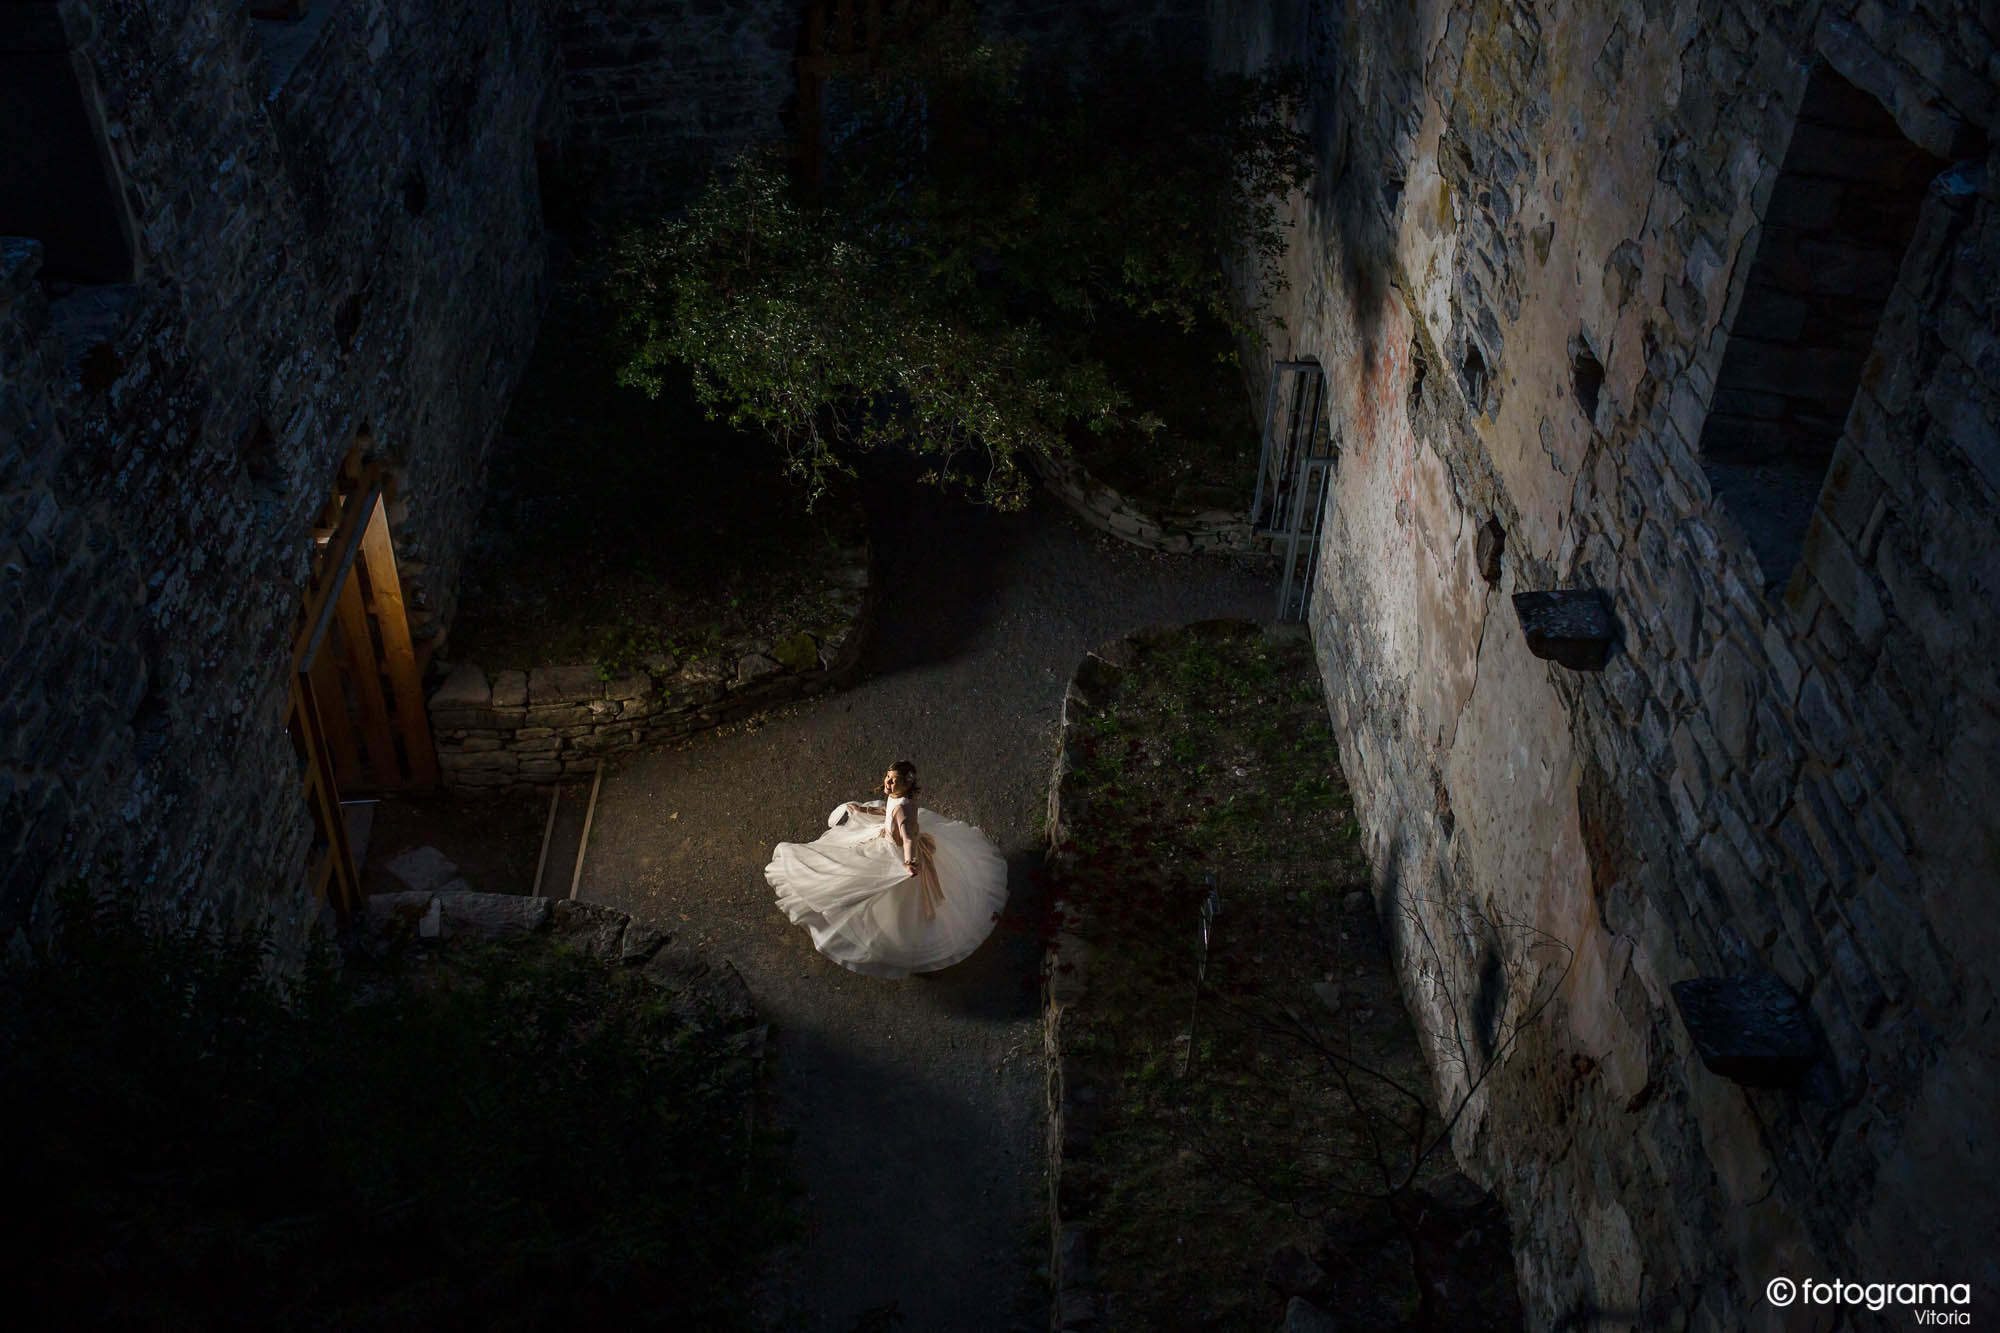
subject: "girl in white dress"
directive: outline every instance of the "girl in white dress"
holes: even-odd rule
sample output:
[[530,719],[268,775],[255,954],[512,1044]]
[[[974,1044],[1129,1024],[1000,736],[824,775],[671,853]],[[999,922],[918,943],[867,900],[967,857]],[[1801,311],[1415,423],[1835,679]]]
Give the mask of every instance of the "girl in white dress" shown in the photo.
[[1005,860],[979,829],[916,807],[915,766],[905,759],[884,773],[882,805],[846,803],[828,814],[829,831],[811,843],[779,843],[765,873],[780,906],[795,924],[806,926],[820,951],[851,971],[890,979],[944,968],[969,956],[991,931],[1007,897]]

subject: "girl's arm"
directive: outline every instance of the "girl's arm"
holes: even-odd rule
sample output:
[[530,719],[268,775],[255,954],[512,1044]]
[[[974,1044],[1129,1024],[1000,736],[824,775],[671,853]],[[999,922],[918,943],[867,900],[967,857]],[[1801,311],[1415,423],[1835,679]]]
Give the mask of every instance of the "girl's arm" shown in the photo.
[[917,871],[917,840],[918,836],[917,819],[913,806],[907,802],[900,806],[890,824],[897,844],[901,849],[905,866],[913,874]]

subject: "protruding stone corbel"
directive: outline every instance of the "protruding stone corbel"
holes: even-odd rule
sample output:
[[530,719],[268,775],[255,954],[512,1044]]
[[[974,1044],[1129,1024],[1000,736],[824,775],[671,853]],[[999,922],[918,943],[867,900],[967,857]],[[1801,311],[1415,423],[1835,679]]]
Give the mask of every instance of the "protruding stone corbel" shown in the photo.
[[1513,594],[1513,601],[1531,653],[1576,671],[1597,671],[1605,668],[1617,630],[1607,600],[1597,590],[1555,590]]
[[1767,1088],[1797,1088],[1818,1057],[1816,1045],[1800,999],[1778,978],[1765,972],[1743,976],[1702,978],[1672,983],[1671,990],[1685,1026],[1706,1068],[1743,1086]]

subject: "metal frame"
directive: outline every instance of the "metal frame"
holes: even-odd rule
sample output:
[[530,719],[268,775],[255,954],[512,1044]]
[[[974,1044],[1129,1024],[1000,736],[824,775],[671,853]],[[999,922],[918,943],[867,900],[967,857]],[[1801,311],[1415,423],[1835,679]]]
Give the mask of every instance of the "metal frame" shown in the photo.
[[[1283,480],[1304,442],[1307,454],[1317,433],[1324,397],[1324,371],[1317,360],[1290,360],[1273,363],[1261,435],[1260,454],[1250,515],[1254,525],[1262,518],[1266,478],[1276,476],[1271,485],[1274,519],[1265,530],[1277,533],[1283,526],[1286,491]],[[1289,372],[1293,375],[1292,404],[1288,409],[1281,452],[1273,461],[1274,430],[1281,382]],[[1300,414],[1298,398],[1309,392],[1309,404],[1303,433],[1299,428]]]
[[[1324,521],[1324,509],[1331,485],[1331,472],[1338,456],[1330,453],[1300,459],[1297,492],[1300,501],[1299,522],[1286,535],[1286,557],[1276,616],[1277,620],[1305,619],[1310,602]],[[1307,547],[1303,572],[1298,569],[1299,547],[1303,541]],[[1309,493],[1314,498],[1309,510],[1302,501]],[[1305,524],[1308,512],[1311,516],[1309,529]]]
[[[1339,455],[1321,445],[1320,430],[1325,411],[1326,383],[1323,367],[1316,360],[1288,360],[1274,363],[1268,389],[1256,483],[1251,509],[1252,521],[1283,550],[1283,574],[1278,593],[1276,617],[1279,621],[1304,618],[1310,600],[1312,581],[1316,570],[1324,508],[1331,486],[1330,472]],[[1281,425],[1279,406],[1281,392],[1289,397]],[[1265,514],[1267,482],[1270,502],[1268,521]],[[1304,567],[1300,566],[1301,545],[1305,547]]]

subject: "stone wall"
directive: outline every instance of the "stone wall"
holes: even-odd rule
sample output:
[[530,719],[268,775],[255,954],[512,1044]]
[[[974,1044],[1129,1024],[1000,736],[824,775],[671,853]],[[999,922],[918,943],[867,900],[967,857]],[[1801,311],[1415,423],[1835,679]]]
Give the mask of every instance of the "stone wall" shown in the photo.
[[[1300,200],[1279,348],[1327,366],[1338,467],[1311,616],[1343,760],[1367,829],[1386,921],[1414,905],[1452,957],[1452,985],[1406,971],[1405,988],[1439,1055],[1441,1099],[1466,1093],[1447,1047],[1489,1039],[1523,997],[1493,992],[1456,1028],[1439,996],[1477,993],[1523,925],[1564,942],[1571,957],[1559,1003],[1476,1093],[1456,1145],[1464,1163],[1508,1199],[1531,1326],[1607,1321],[1653,1328],[1766,1326],[1770,1277],[1949,1281],[1999,1291],[2000,1177],[1986,1113],[2000,1098],[1993,967],[2000,844],[1986,794],[2000,785],[2000,686],[1989,647],[2000,586],[2000,164],[1989,146],[2000,115],[2000,30],[1990,4],[1678,0],[1313,5],[1216,6],[1218,63],[1310,62],[1319,178]],[[1880,310],[1853,328],[1852,411],[1833,413],[1820,456],[1737,483],[1744,458],[1703,442],[1711,416],[1769,421],[1750,384],[1727,384],[1734,340],[1772,340],[1811,373],[1781,299],[1805,294]],[[1804,999],[1820,1058],[1801,1087],[1750,1090],[1703,1067],[1669,989],[1681,979],[1766,972]],[[1799,221],[1838,216],[1842,185],[1892,153],[1942,173],[1915,183],[1898,264],[1820,244]],[[1573,672],[1529,653],[1511,593],[1601,589],[1619,629],[1605,669]],[[1815,86],[1893,128],[1809,152],[1828,123]]]
[[300,610],[313,517],[329,496],[338,463],[365,432],[395,483],[388,514],[421,636],[450,621],[459,559],[479,501],[483,452],[532,341],[546,280],[533,143],[554,109],[555,48],[548,15],[535,3],[475,7],[318,0],[302,24],[252,22],[241,6],[68,0],[45,8],[74,56],[133,252],[131,282],[80,287],[37,277],[38,244],[12,240],[0,247],[0,768],[0,935],[12,936],[52,884],[116,859],[114,878],[155,897],[272,913],[287,944],[315,910],[298,888],[311,832],[285,722],[292,625]]
[[[803,49],[807,3],[801,0],[562,0],[560,22],[564,97],[570,128],[564,178],[602,205],[632,209],[684,201],[718,159],[747,144],[787,142],[795,134],[798,88],[796,57]],[[1118,0],[1058,3],[1047,0],[992,0],[977,7],[987,27],[1048,47],[1084,40],[1142,38],[1197,55],[1207,29],[1197,0],[1155,0],[1142,6]],[[829,0],[824,11],[837,15],[840,0]]]
[[774,640],[742,640],[676,661],[654,656],[637,668],[608,678],[594,663],[488,673],[475,662],[456,666],[428,702],[444,782],[456,787],[489,787],[552,782],[595,771],[601,758],[678,740],[793,699],[815,695],[845,680],[859,662],[866,633],[868,573],[866,548],[846,550],[830,598],[850,619],[831,632],[798,631]]
[[721,155],[748,143],[783,140],[788,99],[796,99],[797,77],[793,62],[802,5],[787,0],[724,3],[712,0],[563,0],[559,19],[563,69],[561,86],[570,127],[565,175],[601,205],[635,207],[683,199]]

